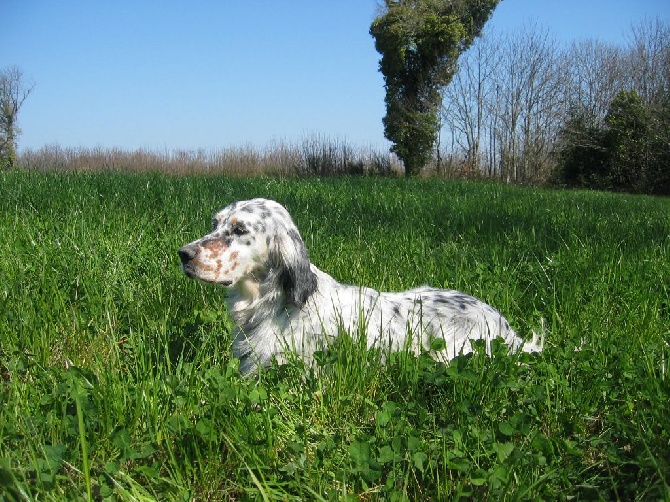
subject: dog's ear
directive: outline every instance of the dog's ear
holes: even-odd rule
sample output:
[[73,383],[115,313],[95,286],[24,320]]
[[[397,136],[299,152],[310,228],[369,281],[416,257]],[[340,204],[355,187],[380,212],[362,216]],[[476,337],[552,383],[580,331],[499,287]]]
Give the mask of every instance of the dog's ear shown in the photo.
[[285,232],[281,232],[275,235],[271,252],[272,260],[279,270],[279,281],[289,302],[299,308],[303,306],[307,300],[317,288],[317,277],[311,270],[310,263],[307,250],[301,237],[295,228],[290,228]]

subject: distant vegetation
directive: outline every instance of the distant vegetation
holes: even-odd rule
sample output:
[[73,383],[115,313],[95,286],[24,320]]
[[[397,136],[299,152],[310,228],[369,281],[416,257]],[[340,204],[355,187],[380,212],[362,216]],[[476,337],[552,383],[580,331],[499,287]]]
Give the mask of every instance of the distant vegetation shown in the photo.
[[[485,178],[513,184],[577,187],[651,194],[670,194],[670,24],[651,19],[631,28],[626,47],[611,45],[593,40],[578,41],[564,48],[544,30],[531,26],[519,33],[484,33],[459,60],[459,69],[436,102],[441,102],[441,133],[420,174],[449,178]],[[18,160],[4,163],[32,170],[166,172],[182,174],[193,173],[221,173],[231,175],[327,176],[332,175],[400,175],[407,167],[392,153],[373,148],[354,146],[342,140],[315,135],[294,143],[280,142],[265,146],[238,146],[214,150],[126,151],[113,148],[72,148],[55,145],[23,151]],[[24,87],[20,98],[24,100],[30,88]],[[0,145],[0,153],[9,149]]]
[[24,169],[39,171],[66,171],[83,172],[116,171],[143,173],[148,172],[161,172],[173,174],[222,174],[236,176],[271,175],[287,176],[379,175],[394,175],[402,172],[402,165],[396,157],[388,151],[382,152],[374,148],[354,148],[345,141],[314,135],[298,143],[278,142],[263,149],[251,146],[232,147],[215,150],[169,150],[158,152],[145,149],[130,151],[114,148],[62,148],[57,145],[46,146],[37,150],[24,150],[19,162]]
[[518,33],[487,33],[459,60],[460,70],[445,91],[443,113],[444,126],[442,141],[448,161],[474,173],[512,183],[537,184],[547,183],[647,193],[670,193],[670,24],[658,20],[649,20],[631,27],[625,46],[610,45],[594,40],[575,41],[572,46],[563,47],[547,32],[532,25]]
[[[370,177],[285,179],[280,177],[170,176],[159,174],[0,172],[0,443],[0,500],[382,500],[670,500],[670,373],[670,199],[596,192],[540,190],[493,183]],[[177,247],[206,232],[213,212],[231,201],[256,196],[273,198],[288,206],[306,242],[313,262],[342,281],[395,291],[425,284],[468,291],[497,307],[524,338],[544,328],[548,344],[543,354],[508,356],[502,346],[489,358],[481,351],[443,365],[426,356],[390,355],[382,365],[379,352],[365,350],[354,334],[318,356],[320,374],[312,374],[297,361],[267,370],[257,379],[243,380],[231,355],[231,321],[223,304],[224,288],[189,281],[179,270]]]
[[[515,184],[552,185],[659,194],[670,194],[670,26],[660,21],[649,21],[631,29],[629,45],[623,48],[591,40],[578,42],[563,49],[547,33],[532,27],[519,34],[485,34],[459,61],[460,68],[443,94],[442,135],[428,163],[420,174],[450,178],[487,178]],[[286,176],[358,174],[377,175],[398,175],[404,172],[403,164],[394,154],[377,149],[352,146],[345,141],[316,135],[295,143],[280,142],[263,148],[252,146],[233,147],[212,151],[126,151],[110,148],[62,148],[56,145],[23,152],[17,163],[24,168],[38,170],[164,172],[177,173],[222,173],[230,175],[282,175]]]

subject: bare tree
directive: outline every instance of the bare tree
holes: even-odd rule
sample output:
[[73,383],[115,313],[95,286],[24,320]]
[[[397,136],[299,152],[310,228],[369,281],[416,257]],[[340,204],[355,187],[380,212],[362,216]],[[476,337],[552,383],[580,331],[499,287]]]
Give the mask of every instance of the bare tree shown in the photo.
[[[482,155],[486,149],[483,143],[489,124],[487,117],[487,112],[493,89],[491,83],[498,64],[498,53],[492,43],[490,36],[484,35],[475,44],[459,61],[459,69],[449,86],[444,90],[442,115],[443,121],[450,129],[453,140],[463,151],[467,167],[474,169],[480,169],[483,162]],[[489,170],[488,175],[494,174]]]
[[27,83],[23,76],[23,72],[16,66],[10,66],[0,72],[0,167],[4,165],[11,168],[16,162],[16,150],[17,146],[16,142],[20,131],[17,124],[19,110],[34,87],[33,83]]
[[565,114],[566,63],[556,41],[545,31],[540,30],[535,26],[529,26],[517,34],[488,33],[481,37],[459,63],[459,69],[450,85],[444,92],[443,121],[450,129],[454,144],[460,148],[468,168],[478,167],[483,174],[505,178],[509,182],[539,181],[547,176],[552,166],[551,153]]
[[622,48],[591,39],[573,43],[566,54],[566,58],[569,80],[566,90],[566,102],[572,113],[589,119],[591,126],[602,124],[612,101],[616,95],[624,86],[623,52]]
[[629,52],[627,73],[631,80],[629,86],[637,92],[648,106],[657,106],[670,92],[670,24],[657,19],[644,21],[631,27],[632,39],[629,46]]
[[490,112],[495,120],[495,125],[492,131],[499,154],[500,173],[507,181],[519,182],[532,181],[547,174],[549,167],[551,150],[564,116],[564,87],[565,75],[564,62],[555,40],[548,33],[531,26],[516,34],[502,38],[498,47],[501,54],[500,64],[495,75],[495,92],[492,96]]

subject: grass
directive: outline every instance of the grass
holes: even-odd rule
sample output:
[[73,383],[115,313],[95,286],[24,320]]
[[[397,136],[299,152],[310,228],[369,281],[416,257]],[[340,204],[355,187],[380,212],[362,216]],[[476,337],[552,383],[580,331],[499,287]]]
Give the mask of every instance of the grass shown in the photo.
[[[81,174],[6,172],[0,176],[0,497],[10,500],[413,500],[622,499],[657,500],[670,498],[670,382],[667,371],[670,343],[670,203],[668,199],[589,192],[535,190],[483,183],[367,178],[256,179],[111,173]],[[545,327],[548,345],[543,354],[507,356],[503,346],[488,358],[481,350],[445,365],[403,353],[392,354],[383,366],[378,352],[362,350],[355,332],[320,357],[318,377],[295,361],[265,371],[257,380],[243,381],[230,354],[230,320],[222,304],[224,290],[185,279],[179,270],[176,248],[207,231],[213,212],[231,201],[255,196],[272,197],[288,206],[317,265],[342,281],[396,291],[423,284],[461,289],[497,306],[524,337]]]
[[[113,171],[142,173],[159,171],[174,174],[215,174],[233,176],[265,175],[280,176],[364,174],[395,175],[402,172],[402,166],[396,156],[387,151],[383,153],[372,147],[354,147],[345,140],[317,135],[305,136],[299,143],[290,143],[280,140],[261,149],[250,146],[236,147],[212,150],[175,150],[155,151],[144,149],[128,151],[117,148],[62,148],[57,145],[49,145],[37,150],[26,150],[21,153],[18,164],[27,169],[40,171],[106,172]],[[452,169],[452,175],[457,174],[458,169]]]

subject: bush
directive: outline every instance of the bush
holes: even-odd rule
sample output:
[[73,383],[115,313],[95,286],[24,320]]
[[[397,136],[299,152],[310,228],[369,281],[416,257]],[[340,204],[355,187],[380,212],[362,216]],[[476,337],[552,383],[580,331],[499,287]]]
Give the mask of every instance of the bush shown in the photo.
[[622,91],[612,100],[604,123],[599,124],[583,110],[575,110],[563,129],[558,154],[558,181],[568,186],[654,194],[670,194],[670,98],[660,106],[646,105],[635,91]]

